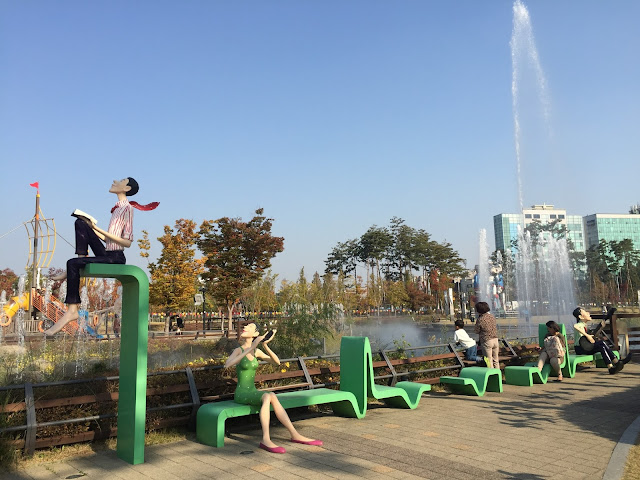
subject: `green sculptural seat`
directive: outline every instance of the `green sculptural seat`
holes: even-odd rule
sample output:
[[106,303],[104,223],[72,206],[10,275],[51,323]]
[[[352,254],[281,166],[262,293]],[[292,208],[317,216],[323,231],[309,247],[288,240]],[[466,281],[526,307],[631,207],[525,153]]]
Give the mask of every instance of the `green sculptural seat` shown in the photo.
[[[341,371],[340,390],[320,388],[276,394],[284,409],[322,404],[329,404],[335,414],[352,418],[364,418],[367,408],[367,396],[382,400],[390,406],[401,408],[416,408],[423,392],[430,390],[430,385],[411,382],[399,382],[393,387],[378,385],[374,382],[371,348],[367,337],[342,337],[340,356]],[[196,436],[198,441],[207,445],[220,448],[224,446],[224,438],[225,422],[227,418],[244,416],[258,413],[261,407],[241,404],[230,400],[209,403],[200,407],[197,414]]]
[[119,385],[117,428],[117,456],[130,464],[144,463],[144,454],[146,406],[147,365],[149,294],[149,284],[147,275],[140,268],[131,265],[94,263],[86,266],[80,274],[85,277],[102,278],[115,278],[122,283],[122,308]]
[[352,392],[355,396],[362,408],[366,410],[367,397],[378,399],[393,407],[415,409],[423,393],[431,389],[431,385],[405,381],[399,382],[394,386],[386,386],[375,384],[374,377],[372,355],[369,339],[365,337],[342,337],[340,353],[340,390]]
[[483,396],[487,391],[500,393],[503,391],[502,380],[502,374],[500,369],[479,367],[466,367],[461,370],[458,377],[450,376],[446,376],[440,377],[440,382],[448,385],[451,390],[456,393],[473,396]]
[[[258,413],[261,406],[256,406],[240,404],[232,400],[208,403],[200,407],[197,414],[196,434],[197,440],[203,444],[220,448],[224,446],[225,423],[227,418],[240,417]],[[277,398],[285,409],[323,404],[330,404],[335,413],[354,418],[364,418],[364,412],[360,410],[354,395],[350,393],[326,388],[281,393],[277,394]]]
[[545,364],[541,372],[536,366],[508,366],[504,368],[505,376],[505,383],[510,385],[527,386],[531,387],[535,384],[546,384],[548,379],[551,368],[550,364]]

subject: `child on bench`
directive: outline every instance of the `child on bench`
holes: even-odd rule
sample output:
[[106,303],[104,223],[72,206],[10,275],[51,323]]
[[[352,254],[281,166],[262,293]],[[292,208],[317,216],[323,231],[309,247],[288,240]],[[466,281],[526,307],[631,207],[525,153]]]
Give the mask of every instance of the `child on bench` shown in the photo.
[[468,334],[464,329],[464,320],[456,320],[454,323],[455,327],[454,342],[464,348],[465,356],[466,360],[474,361],[486,365],[486,360],[482,357],[477,355],[477,344]]

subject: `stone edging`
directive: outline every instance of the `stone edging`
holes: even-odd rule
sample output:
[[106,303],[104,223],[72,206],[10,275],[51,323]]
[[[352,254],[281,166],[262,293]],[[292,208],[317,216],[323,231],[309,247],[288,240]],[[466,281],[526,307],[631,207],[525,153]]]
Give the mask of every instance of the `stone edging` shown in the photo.
[[638,416],[626,429],[620,438],[614,449],[603,477],[603,480],[621,480],[623,476],[626,464],[626,462],[630,449],[635,443],[639,433],[640,433],[640,416]]

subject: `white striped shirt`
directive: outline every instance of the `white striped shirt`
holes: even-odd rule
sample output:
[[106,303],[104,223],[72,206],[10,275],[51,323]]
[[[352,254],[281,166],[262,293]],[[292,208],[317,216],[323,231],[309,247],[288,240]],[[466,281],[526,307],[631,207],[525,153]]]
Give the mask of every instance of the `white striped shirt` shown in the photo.
[[[126,199],[117,202],[112,214],[108,229],[108,233],[121,238],[133,241],[133,208]],[[107,251],[123,251],[124,247],[113,241],[107,238],[105,242]]]

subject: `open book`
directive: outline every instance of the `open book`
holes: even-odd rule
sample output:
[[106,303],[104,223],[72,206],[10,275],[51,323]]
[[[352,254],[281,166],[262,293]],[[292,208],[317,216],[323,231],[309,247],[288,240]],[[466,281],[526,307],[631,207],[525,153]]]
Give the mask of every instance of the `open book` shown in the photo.
[[78,209],[76,209],[72,212],[71,216],[72,216],[85,220],[94,225],[98,224],[97,223],[97,220],[92,216]]
[[[72,212],[71,216],[73,216],[83,220],[91,225],[92,227],[97,225],[97,221],[94,217],[83,211],[78,209],[76,209]],[[104,235],[94,230],[97,236],[104,241],[105,239]]]

